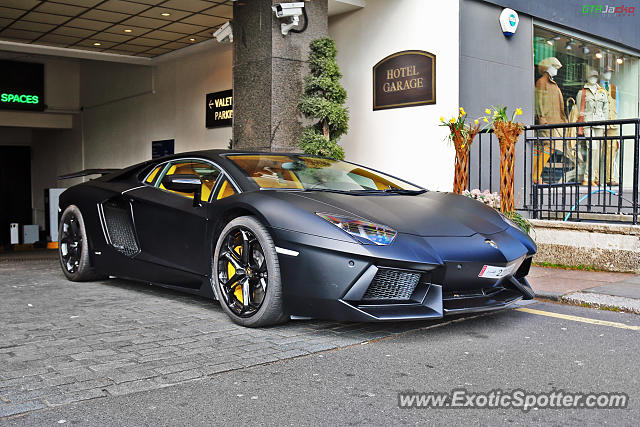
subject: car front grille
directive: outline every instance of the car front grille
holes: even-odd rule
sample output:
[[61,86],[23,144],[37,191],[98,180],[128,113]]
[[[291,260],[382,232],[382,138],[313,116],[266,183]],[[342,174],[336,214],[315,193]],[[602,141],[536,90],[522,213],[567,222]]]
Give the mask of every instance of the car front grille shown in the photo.
[[409,300],[420,280],[421,274],[417,272],[394,269],[380,268],[376,273],[371,283],[363,296],[363,300]]

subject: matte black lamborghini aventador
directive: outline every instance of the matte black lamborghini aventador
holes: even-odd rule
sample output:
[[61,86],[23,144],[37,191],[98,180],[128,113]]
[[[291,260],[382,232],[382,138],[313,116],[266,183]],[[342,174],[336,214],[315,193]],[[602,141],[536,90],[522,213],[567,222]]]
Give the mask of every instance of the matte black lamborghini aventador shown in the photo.
[[[528,235],[496,211],[472,199],[448,193],[428,191],[397,178],[351,163],[297,154],[243,152],[215,150],[179,154],[139,164],[69,188],[60,197],[59,253],[63,272],[70,280],[81,281],[113,276],[149,282],[217,299],[233,321],[250,327],[279,323],[293,315],[341,320],[374,321],[439,318],[443,315],[503,308],[523,298],[531,299],[534,295],[526,279],[536,247]],[[85,173],[105,172],[91,169]]]

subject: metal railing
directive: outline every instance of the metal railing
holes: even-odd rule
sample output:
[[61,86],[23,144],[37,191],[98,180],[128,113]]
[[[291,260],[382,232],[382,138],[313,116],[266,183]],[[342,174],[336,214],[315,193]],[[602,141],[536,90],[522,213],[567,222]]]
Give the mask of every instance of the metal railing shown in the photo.
[[[529,217],[538,219],[581,220],[638,223],[639,197],[640,118],[594,122],[527,126],[516,146],[515,175],[516,210],[528,213]],[[500,150],[496,136],[491,131],[480,133],[471,148],[469,167],[469,189],[476,188],[483,190],[498,191]]]

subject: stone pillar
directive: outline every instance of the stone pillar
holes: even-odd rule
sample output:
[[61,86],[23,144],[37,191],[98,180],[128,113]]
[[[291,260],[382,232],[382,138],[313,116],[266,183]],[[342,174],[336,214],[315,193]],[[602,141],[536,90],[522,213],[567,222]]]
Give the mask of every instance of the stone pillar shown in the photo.
[[[276,18],[270,7],[280,2],[269,0],[247,0],[234,2],[233,16],[234,50],[233,75],[234,105],[233,133],[234,137],[233,147],[250,150],[283,151],[298,151],[297,141],[302,131],[302,119],[297,107],[303,88],[303,79],[308,71],[307,62],[310,42],[315,39],[328,36],[328,0],[304,1],[309,23],[305,32],[282,35],[280,25],[283,21]],[[301,29],[304,24],[304,16],[300,16],[300,24],[293,29]]]

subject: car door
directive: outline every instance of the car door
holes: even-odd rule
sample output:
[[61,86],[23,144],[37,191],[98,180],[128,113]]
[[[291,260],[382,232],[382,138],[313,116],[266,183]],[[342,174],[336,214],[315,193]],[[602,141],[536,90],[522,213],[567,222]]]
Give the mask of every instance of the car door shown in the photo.
[[[131,200],[134,221],[137,235],[140,245],[140,252],[135,259],[167,268],[184,275],[186,279],[174,284],[190,287],[199,287],[201,282],[197,279],[210,273],[211,237],[208,203],[210,196],[221,176],[221,169],[209,161],[197,159],[178,159],[159,165],[152,170],[145,180],[144,185],[126,192],[126,196]],[[174,174],[195,174],[202,180],[201,203],[194,203],[192,194],[176,192],[166,189],[162,184],[162,180],[165,176]],[[188,280],[188,276],[193,276],[193,280]]]

